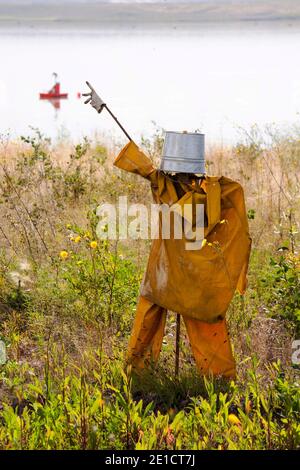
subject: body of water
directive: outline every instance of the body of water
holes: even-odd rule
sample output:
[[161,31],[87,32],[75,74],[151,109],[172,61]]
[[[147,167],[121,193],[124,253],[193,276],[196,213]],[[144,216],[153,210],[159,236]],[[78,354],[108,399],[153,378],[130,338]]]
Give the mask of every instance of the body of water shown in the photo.
[[[77,93],[85,91],[85,80],[89,80],[131,134],[136,138],[143,134],[149,135],[153,130],[152,120],[167,130],[190,130],[201,129],[210,141],[233,142],[237,137],[237,126],[247,127],[255,123],[262,125],[273,122],[282,125],[299,121],[300,101],[300,31],[299,22],[279,26],[275,21],[272,25],[251,25],[246,22],[239,25],[206,24],[191,28],[179,29],[163,27],[113,30],[108,27],[101,31],[75,30],[61,24],[58,30],[12,29],[1,27],[0,38],[1,72],[0,77],[0,134],[10,130],[12,135],[27,134],[30,125],[38,128],[53,138],[62,133],[62,129],[76,139],[84,135],[91,135],[95,130],[119,135],[119,131],[106,112],[100,115],[77,98]],[[69,93],[69,100],[61,101],[59,111],[51,103],[39,100],[39,92],[46,91],[52,86],[52,72],[58,72],[62,90]]]

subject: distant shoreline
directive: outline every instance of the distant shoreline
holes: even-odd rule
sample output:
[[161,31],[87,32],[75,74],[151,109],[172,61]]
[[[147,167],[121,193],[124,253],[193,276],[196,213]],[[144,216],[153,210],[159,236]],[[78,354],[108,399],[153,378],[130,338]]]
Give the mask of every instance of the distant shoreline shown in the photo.
[[170,4],[163,3],[139,4],[110,3],[104,4],[52,4],[46,6],[40,4],[28,5],[0,4],[0,28],[26,27],[31,28],[59,28],[62,24],[66,27],[85,28],[100,28],[116,27],[137,28],[153,26],[158,27],[162,25],[181,28],[191,27],[199,25],[214,23],[226,25],[235,23],[280,25],[297,25],[300,20],[300,2],[289,0],[282,2],[272,2],[263,0],[250,4],[241,2],[240,4],[207,2],[200,3]]
[[266,33],[270,30],[270,34],[276,30],[279,34],[282,32],[294,34],[300,31],[300,20],[286,21],[282,20],[270,21],[228,21],[224,22],[216,21],[207,22],[165,23],[141,23],[137,24],[131,23],[126,24],[114,22],[110,23],[74,22],[64,22],[66,21],[50,22],[46,21],[28,22],[2,21],[0,18],[0,35],[17,35],[21,36],[34,35],[77,35],[88,36],[92,35],[119,34],[145,35],[149,34],[168,35],[185,34],[196,35],[209,32],[218,34],[222,31],[225,35],[227,31],[252,32],[253,34]]

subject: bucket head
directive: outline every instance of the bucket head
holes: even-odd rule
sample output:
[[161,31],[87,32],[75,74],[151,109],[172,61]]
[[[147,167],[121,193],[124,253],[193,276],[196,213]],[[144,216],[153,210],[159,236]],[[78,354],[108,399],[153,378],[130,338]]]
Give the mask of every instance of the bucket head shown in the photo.
[[197,133],[179,132],[167,131],[165,137],[160,168],[162,171],[172,173],[182,173],[205,174],[204,140],[204,134]]

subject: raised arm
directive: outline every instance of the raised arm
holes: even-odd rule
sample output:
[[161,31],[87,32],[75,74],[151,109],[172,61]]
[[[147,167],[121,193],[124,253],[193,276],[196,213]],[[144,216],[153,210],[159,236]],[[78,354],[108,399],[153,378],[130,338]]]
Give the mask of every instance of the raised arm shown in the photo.
[[96,92],[90,83],[87,81],[86,83],[90,90],[88,93],[83,93],[83,96],[87,97],[85,104],[90,104],[99,114],[105,108],[113,118],[118,125],[129,140],[129,142],[122,150],[114,161],[114,165],[129,172],[138,174],[143,177],[150,179],[150,175],[153,176],[155,169],[151,161],[138,147],[133,141],[127,132],[104,102]]
[[131,141],[124,147],[116,158],[114,162],[115,166],[122,169],[139,175],[145,178],[150,179],[150,175],[153,176],[153,174],[156,170],[151,161],[150,158],[145,155],[133,141]]

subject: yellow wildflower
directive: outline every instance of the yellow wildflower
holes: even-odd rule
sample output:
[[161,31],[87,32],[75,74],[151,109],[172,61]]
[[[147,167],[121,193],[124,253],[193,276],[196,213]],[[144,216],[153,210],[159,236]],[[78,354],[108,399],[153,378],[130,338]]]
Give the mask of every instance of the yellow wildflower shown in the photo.
[[59,256],[63,259],[67,259],[69,255],[69,253],[67,251],[63,250],[61,251]]
[[96,249],[98,245],[97,241],[92,241],[90,244],[90,246],[92,249]]
[[230,424],[235,425],[241,425],[241,423],[238,417],[234,414],[229,414],[228,417],[228,422],[229,420]]
[[81,240],[81,235],[80,237],[79,235],[74,238],[74,243],[79,243]]

